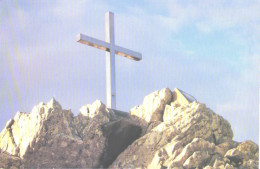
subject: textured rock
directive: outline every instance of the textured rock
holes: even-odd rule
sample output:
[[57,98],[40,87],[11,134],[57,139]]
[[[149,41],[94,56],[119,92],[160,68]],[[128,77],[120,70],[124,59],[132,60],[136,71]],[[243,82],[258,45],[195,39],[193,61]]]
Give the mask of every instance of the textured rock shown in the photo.
[[222,117],[216,114],[208,108],[203,104],[196,102],[191,103],[187,105],[178,105],[173,102],[171,105],[166,105],[163,117],[163,121],[173,125],[186,135],[187,142],[190,142],[194,138],[203,138],[207,140],[216,144],[219,144],[232,139],[233,135],[230,124]]
[[240,143],[237,147],[229,150],[227,152],[225,155],[225,157],[229,159],[230,163],[234,165],[232,166],[243,168],[257,168],[258,166],[259,150],[259,146],[255,143],[251,141],[247,141]]
[[244,142],[243,142],[236,147],[236,149],[243,153],[245,157],[244,156],[244,160],[247,160],[252,159],[257,160],[259,157],[259,146],[255,143],[249,140]]
[[195,167],[201,168],[201,166],[204,166],[206,161],[210,158],[210,156],[208,152],[206,151],[197,151],[195,152],[187,159],[183,165],[184,167],[189,168],[197,168]]
[[[179,99],[173,91],[173,98],[171,102],[166,104],[164,110],[161,114],[163,115],[163,120],[159,122],[150,122],[144,135],[129,146],[124,152],[120,154],[110,167],[113,168],[197,168],[232,168],[250,164],[253,165],[257,164],[253,161],[246,163],[235,163],[226,156],[225,155],[229,150],[238,147],[248,147],[243,150],[252,154],[256,157],[258,146],[253,146],[253,144],[246,146],[238,146],[239,144],[232,140],[233,134],[229,122],[222,117],[216,114],[211,110],[205,106],[205,104],[200,103],[195,100],[191,101],[191,100],[180,102],[184,99]],[[138,117],[145,119],[143,114]],[[251,160],[256,159],[249,155]]]
[[7,153],[3,152],[1,153],[0,151],[0,168],[14,168],[12,169],[18,168],[22,165],[21,160],[19,157],[13,156]]
[[229,159],[231,162],[236,164],[237,165],[241,165],[244,157],[244,154],[238,150],[234,148],[235,149],[230,149],[225,155],[225,157]]
[[175,88],[172,94],[173,97],[172,100],[174,102],[177,104],[182,105],[189,104],[194,101],[196,101],[196,99],[192,96],[177,88]]
[[227,141],[217,145],[216,148],[216,152],[220,154],[222,155],[220,156],[224,156],[228,150],[229,150],[236,147],[238,144],[238,143],[232,140],[229,140]]
[[137,106],[131,109],[130,114],[138,117],[145,120],[146,122],[155,121],[162,121],[163,113],[165,106],[165,105],[170,103],[172,99],[172,93],[169,88],[165,88],[159,91],[156,91],[150,94],[144,98],[143,103],[141,106]]
[[216,159],[213,166],[215,168],[225,168],[225,164],[224,160],[218,159]]
[[233,134],[230,124],[222,117],[216,114],[204,104],[200,103],[190,95],[176,88],[173,92],[166,88],[155,92],[145,97],[142,105],[131,109],[130,115],[117,110],[107,109],[105,105],[100,101],[96,101],[92,104],[81,107],[79,115],[74,117],[71,111],[62,109],[61,105],[53,98],[48,104],[41,103],[33,108],[32,113],[26,113],[18,112],[14,118],[7,122],[6,126],[0,134],[0,167],[7,168],[105,168],[173,168],[177,169],[196,168],[212,169],[215,168],[224,169],[243,168],[258,168],[259,149],[258,145],[251,141],[247,141],[240,143],[232,140]]
[[[24,167],[35,167],[48,168],[55,167],[70,168],[75,167],[80,168],[103,167],[107,167],[117,156],[120,153],[140,135],[141,129],[126,119],[118,119],[113,112],[106,109],[105,105],[99,101],[94,102],[92,105],[83,106],[79,115],[74,118],[71,110],[63,110],[60,104],[53,98],[48,104],[41,103],[33,108],[32,112],[28,114],[19,112],[16,115],[6,126],[0,135],[0,145],[1,151],[5,152],[21,160]],[[8,160],[11,158],[7,160],[0,161],[5,168],[6,162],[9,166]]]

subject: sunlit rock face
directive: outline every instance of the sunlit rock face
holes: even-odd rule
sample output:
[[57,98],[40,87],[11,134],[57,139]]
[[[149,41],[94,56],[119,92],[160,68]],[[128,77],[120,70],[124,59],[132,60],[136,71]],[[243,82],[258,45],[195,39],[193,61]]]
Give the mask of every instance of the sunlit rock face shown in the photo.
[[[83,106],[80,110],[80,114],[74,118],[71,111],[62,109],[61,105],[53,98],[48,104],[41,103],[33,108],[32,113],[24,113],[18,112],[14,118],[8,123],[0,135],[0,144],[1,152],[5,152],[6,154],[1,153],[1,157],[6,157],[0,159],[0,167],[20,166],[34,168],[38,167],[45,168],[57,167],[68,168],[82,168],[105,167],[112,163],[117,156],[121,152],[138,137],[141,131],[140,127],[133,124],[129,120],[118,117],[112,112],[108,110],[102,102],[96,101],[91,105]],[[116,141],[118,140],[122,140],[122,142]]]
[[[171,168],[176,167],[192,168],[205,166],[209,162],[213,163],[214,159],[220,156],[220,153],[216,152],[216,146],[228,142],[232,142],[233,133],[230,124],[222,117],[217,115],[203,104],[195,101],[191,103],[181,105],[174,101],[165,106],[163,117],[163,121],[155,127],[153,128],[127,148],[124,152],[120,154],[116,161],[112,165],[111,167],[131,167],[148,167],[152,168],[156,165],[156,168],[167,167]],[[219,148],[219,152],[223,149]]]
[[203,168],[207,169],[216,168],[224,169],[233,168],[258,168],[259,146],[255,143],[251,141],[247,141],[240,143],[233,140],[233,133],[229,122],[215,113],[204,104],[199,102],[192,96],[177,88],[172,91],[167,88],[153,92],[144,98],[142,105],[134,107],[128,115],[121,112],[109,109],[100,101],[96,101],[92,104],[85,105],[80,108],[80,113],[74,117],[71,111],[62,109],[61,105],[53,98],[48,104],[41,103],[33,108],[32,113],[26,113],[18,112],[13,119],[7,122],[6,126],[0,134],[0,168],[21,168],[25,167],[36,168],[120,168]]
[[[110,167],[113,168],[197,168],[213,168],[217,166],[224,168],[242,167],[253,168],[258,164],[258,146],[254,142],[251,146],[243,146],[247,148],[247,153],[250,149],[251,154],[240,159],[240,163],[234,163],[234,159],[230,158],[225,154],[231,149],[238,148],[240,144],[232,140],[233,136],[233,133],[229,122],[222,117],[216,114],[204,104],[199,102],[192,96],[176,88],[171,93],[173,97],[165,97],[166,94],[162,95],[160,100],[160,93],[170,93],[168,89],[164,89],[153,93],[147,96],[155,98],[148,102],[143,102],[142,106],[131,108],[131,115],[137,116],[141,119],[147,121],[146,132],[138,139],[134,142],[122,153],[117,158]],[[156,119],[157,122],[151,120],[152,109],[143,108],[150,104],[152,106],[160,105],[165,108],[160,112],[161,117]],[[153,104],[154,99],[161,104]],[[172,98],[170,99],[162,99],[164,98]],[[168,100],[166,102],[161,100]],[[247,142],[243,142],[242,145]],[[140,114],[138,115],[138,110]]]
[[162,121],[163,113],[164,109],[166,104],[169,104],[172,99],[172,92],[167,88],[166,88],[159,91],[156,91],[146,96],[143,101],[143,104],[139,106],[137,106],[131,109],[130,114],[138,117],[145,120],[146,122],[155,121]]

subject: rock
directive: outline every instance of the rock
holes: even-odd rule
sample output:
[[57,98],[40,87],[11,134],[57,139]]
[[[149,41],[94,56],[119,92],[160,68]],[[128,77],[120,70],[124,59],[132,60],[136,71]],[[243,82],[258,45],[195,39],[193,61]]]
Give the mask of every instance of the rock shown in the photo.
[[210,157],[209,153],[206,151],[197,151],[195,152],[187,159],[183,165],[184,167],[189,168],[202,168],[200,167],[205,166],[205,163]]
[[233,166],[243,168],[257,168],[258,166],[258,161],[259,155],[258,157],[259,149],[259,148],[257,144],[251,141],[246,141],[239,144],[234,148],[231,149],[226,152],[225,157],[229,159],[231,164],[233,164]]
[[107,117],[109,116],[108,109],[107,111],[106,107],[101,101],[97,100],[92,104],[87,104],[86,106],[82,106],[80,109],[80,113],[85,116],[90,118],[94,118],[98,113],[104,113],[103,115]]
[[145,120],[146,122],[155,121],[162,121],[163,113],[165,106],[165,105],[170,103],[172,99],[172,93],[169,88],[165,88],[159,91],[156,91],[150,94],[144,98],[143,103],[141,106],[137,106],[131,109],[130,114],[138,117]]
[[18,112],[13,119],[8,122],[3,130],[0,134],[0,167],[5,168],[106,168],[171,168],[175,169],[198,168],[211,169],[215,168],[224,169],[231,169],[258,168],[259,148],[257,144],[251,141],[247,141],[240,143],[232,140],[233,134],[229,122],[222,117],[216,114],[204,104],[199,102],[192,96],[176,88],[173,92],[166,88],[155,92],[145,97],[142,105],[131,109],[130,115],[124,112],[107,108],[102,102],[97,100],[92,104],[82,106],[78,115],[74,117],[71,111],[62,109],[62,107],[54,98],[47,104],[41,103],[33,108],[31,113]]
[[[199,163],[193,165],[200,165],[205,166],[204,162],[211,159],[211,154],[216,148],[215,144],[219,144],[230,141],[233,135],[230,125],[223,117],[217,115],[209,109],[203,104],[197,102],[193,102],[188,105],[178,105],[175,103],[171,103],[171,106],[166,104],[162,123],[156,124],[154,128],[148,129],[145,135],[137,140],[122,153],[118,157],[110,167],[112,168],[125,167],[137,167],[144,168],[153,166],[160,167],[170,167],[170,168],[183,166],[186,160],[190,158],[185,165],[192,166],[191,161],[196,161],[193,159],[202,154],[202,161],[197,161]],[[133,155],[137,156],[138,160],[139,161],[132,159]],[[192,145],[197,145],[196,148],[188,148]],[[196,152],[198,151],[206,151],[204,152]],[[146,156],[143,152],[147,152]],[[193,153],[195,153],[193,158]],[[167,153],[160,153],[165,152]]]
[[228,141],[222,143],[216,146],[216,152],[217,152],[223,156],[224,157],[227,151],[230,149],[237,147],[238,143],[232,140],[228,140]]
[[[186,166],[187,168],[191,167],[199,167],[206,166],[202,163],[210,157],[209,154],[213,154],[212,153],[215,148],[215,146],[214,144],[204,140],[205,139],[198,138],[194,138],[192,142],[186,145],[179,155],[176,157],[173,158],[175,159],[169,158],[165,163],[166,165],[171,167]],[[196,163],[193,162],[197,161],[196,162]]]
[[[2,151],[5,151],[13,155],[17,155],[22,158],[30,147],[37,142],[43,140],[39,140],[41,134],[46,135],[45,138],[52,137],[50,136],[59,133],[57,132],[66,134],[71,135],[70,130],[68,128],[67,119],[72,121],[72,114],[70,111],[66,111],[62,112],[59,103],[53,99],[47,104],[41,103],[37,106],[35,106],[30,114],[19,112],[16,115],[0,134],[0,138],[2,138],[1,143],[0,143]],[[48,124],[53,123],[52,126]],[[59,120],[56,119],[59,118]],[[47,131],[49,132],[44,132]]]
[[13,169],[17,168],[17,169],[22,165],[21,160],[19,157],[15,156],[13,156],[5,152],[0,152],[0,168],[13,168]]
[[232,162],[233,162],[238,166],[242,164],[244,156],[244,154],[235,148],[233,149],[231,149],[228,151],[227,152],[225,155],[225,157],[226,157]]
[[258,156],[259,152],[259,146],[255,143],[249,140],[244,142],[243,142],[236,147],[237,151],[238,150],[244,154],[244,160],[250,160],[248,159],[256,160],[260,157]]
[[247,160],[249,161],[244,161],[243,164],[238,168],[242,169],[246,169],[244,168],[249,169],[258,169],[259,165],[259,161],[255,160]]
[[218,159],[216,159],[213,166],[215,168],[223,168],[224,169],[225,168],[225,164],[224,160]]
[[175,104],[184,105],[190,104],[192,102],[197,100],[192,96],[185,92],[177,88],[175,88],[172,94],[173,98],[172,100]]
[[[165,105],[163,116],[163,121],[149,123],[146,131],[142,137],[138,139],[122,153],[117,158],[110,167],[113,168],[127,168],[131,167],[144,168],[165,168],[184,167],[188,168],[197,167],[202,168],[208,165],[213,166],[215,159],[220,158],[224,158],[225,153],[231,148],[232,148],[238,145],[232,141],[233,133],[230,124],[222,117],[216,114],[211,110],[205,106],[205,104],[200,103],[195,100],[192,102],[185,102],[185,104],[180,104],[176,99]],[[144,118],[141,114],[140,119]]]
[[123,119],[115,121],[114,121],[103,126],[103,132],[106,137],[108,141],[107,140],[108,147],[107,145],[106,150],[100,160],[100,164],[101,162],[103,167],[108,167],[125,148],[138,138],[141,133],[141,128],[135,125],[131,122],[127,120]]
[[258,166],[258,161],[259,155],[258,157],[259,149],[259,148],[257,144],[251,141],[246,141],[239,144],[239,145],[234,148],[231,149],[226,152],[225,157],[229,159],[232,164],[233,162],[233,166],[243,168],[257,168]]
[[233,169],[235,168],[231,165],[227,163],[228,164],[226,164],[224,169]]
[[228,121],[227,121],[222,117],[216,114],[211,110],[204,105],[198,102],[193,102],[187,105],[180,105],[173,103],[170,105],[166,105],[163,117],[163,122],[173,125],[186,135],[187,142],[190,142],[194,138],[203,138],[207,140],[216,144],[219,144],[229,140],[232,140],[233,134],[231,127]]
[[[117,119],[113,113],[106,108],[104,104],[99,101],[95,101],[92,105],[83,106],[79,115],[74,118],[71,110],[63,110],[60,104],[53,98],[48,104],[41,103],[34,107],[31,113],[17,113],[15,117],[8,123],[0,135],[0,145],[1,150],[13,156],[18,156],[17,158],[22,159],[21,162],[24,167],[43,168],[51,168],[55,167],[60,168],[82,168],[107,167],[117,156],[120,153],[140,135],[140,127],[135,125],[127,120],[121,119]],[[4,164],[3,167],[9,167]],[[0,163],[3,163],[1,158]]]

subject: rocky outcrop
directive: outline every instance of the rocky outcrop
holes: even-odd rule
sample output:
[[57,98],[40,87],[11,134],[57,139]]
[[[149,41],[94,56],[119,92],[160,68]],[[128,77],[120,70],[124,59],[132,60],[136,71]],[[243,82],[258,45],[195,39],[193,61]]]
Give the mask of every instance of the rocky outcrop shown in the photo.
[[[105,167],[112,163],[119,153],[120,153],[140,135],[141,129],[126,119],[118,118],[113,112],[108,110],[104,104],[99,101],[94,102],[92,105],[83,106],[79,115],[74,118],[71,110],[63,110],[59,103],[54,98],[47,104],[41,103],[37,106],[34,107],[31,113],[24,113],[18,112],[14,118],[8,123],[0,135],[0,147],[2,151],[11,155],[10,157],[2,153],[1,156],[6,157],[7,160],[0,160],[1,167],[19,166],[20,163],[23,167],[37,168],[35,167],[48,168],[54,167],[71,168],[82,168]],[[122,139],[122,142],[117,141]],[[15,162],[17,161],[22,163]]]
[[[149,167],[168,167],[170,168],[183,166],[187,168],[200,167],[205,166],[209,161],[213,161],[215,157],[222,156],[216,152],[216,146],[227,142],[231,142],[233,135],[230,124],[222,117],[217,115],[203,104],[197,102],[193,102],[189,104],[180,105],[174,101],[168,105],[166,105],[163,113],[163,121],[158,125],[149,131],[142,137],[137,140],[124,151],[111,166],[112,168],[142,167],[140,168]],[[223,151],[220,146],[217,150]]]
[[251,141],[240,142],[232,141],[233,135],[229,122],[222,117],[216,114],[204,104],[199,102],[192,96],[178,89],[172,91],[167,88],[155,92],[145,97],[142,105],[134,107],[129,114],[107,108],[102,102],[96,100],[93,104],[84,106],[80,109],[80,113],[75,118],[70,110],[64,110],[58,102],[53,98],[48,104],[41,103],[33,108],[32,113],[26,113],[18,112],[14,118],[8,122],[6,126],[0,135],[0,167],[7,168],[34,168],[38,167],[45,168],[121,168],[208,168],[242,168],[258,168],[259,149],[258,145]]
[[[162,117],[162,119],[157,119],[157,123],[149,121],[146,132],[123,152],[117,158],[110,167],[113,168],[215,168],[213,167],[228,168],[236,167],[245,168],[254,168],[258,162],[256,159],[258,158],[258,145],[249,141],[240,144],[232,140],[233,134],[229,122],[222,117],[214,113],[211,109],[207,108],[205,104],[197,102],[194,98],[178,89],[175,89],[172,93],[172,99],[165,104],[161,104],[164,108],[157,117]],[[248,142],[253,143],[242,147],[247,147],[244,153],[246,156],[241,153],[237,156],[235,156],[225,154],[235,148],[237,149]],[[144,108],[142,108],[143,113],[138,116],[143,119],[146,113]],[[168,89],[164,89],[160,91],[155,92],[157,93],[163,92]],[[152,102],[145,102],[148,104],[152,104]],[[158,98],[158,94],[153,96]],[[147,107],[143,103],[142,107]],[[152,114],[147,112],[148,116]],[[131,113],[132,115],[136,115],[136,113]],[[133,110],[137,110],[136,106]]]

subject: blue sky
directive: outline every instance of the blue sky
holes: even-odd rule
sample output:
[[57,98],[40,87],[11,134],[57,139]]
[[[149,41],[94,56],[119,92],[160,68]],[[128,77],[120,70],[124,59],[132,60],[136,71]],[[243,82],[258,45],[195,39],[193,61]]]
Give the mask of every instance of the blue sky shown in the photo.
[[104,1],[100,0],[72,1],[14,1],[1,0],[0,5],[0,100],[0,129],[4,127],[7,120],[13,117],[17,111],[30,112],[33,106],[42,101],[47,102],[54,96],[66,110],[71,108],[75,115],[79,112],[80,107],[99,99],[105,103],[105,52],[76,42],[76,34],[81,33],[103,40],[105,39],[104,16],[105,12],[112,11],[115,15],[115,44],[143,53],[143,59],[140,63],[116,55],[116,73],[117,109],[128,111],[134,106],[142,103],[143,97],[152,92],[168,86],[172,90],[177,87],[191,94],[230,122],[234,133],[234,140],[241,141],[250,139],[258,143],[259,137],[259,106],[260,32],[260,1],[254,1],[188,1],[166,0],[158,1],[152,0]]

